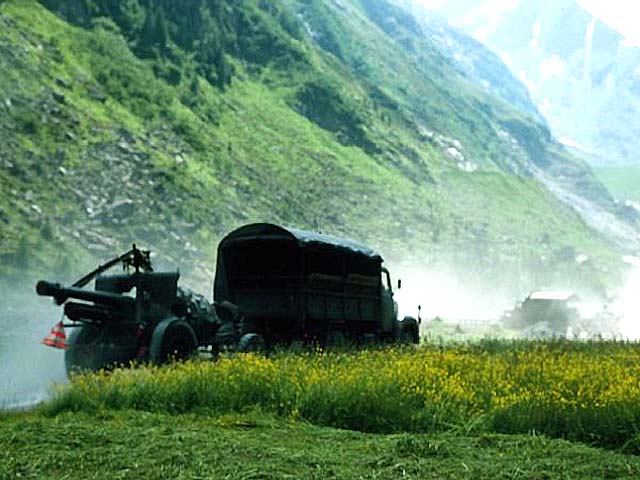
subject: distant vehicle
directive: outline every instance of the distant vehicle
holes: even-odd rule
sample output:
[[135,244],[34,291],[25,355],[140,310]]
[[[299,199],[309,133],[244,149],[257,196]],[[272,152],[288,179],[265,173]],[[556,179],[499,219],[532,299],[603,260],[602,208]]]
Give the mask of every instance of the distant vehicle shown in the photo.
[[229,234],[219,243],[214,288],[216,303],[224,302],[236,305],[240,313],[234,331],[225,334],[237,336],[237,350],[254,350],[279,344],[288,345],[297,342],[320,344],[382,342],[419,343],[418,320],[412,317],[397,318],[397,305],[394,301],[390,275],[380,255],[365,245],[329,235],[263,223],[245,225]]
[[[66,347],[65,358],[66,369],[70,373],[76,370],[96,370],[117,365],[128,365],[131,361],[162,363],[175,358],[182,359],[194,354],[199,348],[215,347],[215,339],[221,324],[212,304],[204,298],[178,285],[179,274],[175,272],[154,272],[151,265],[149,252],[139,250],[134,244],[133,249],[99,267],[68,287],[44,281],[37,282],[36,290],[39,295],[53,297],[58,305],[64,305],[64,316],[73,323],[64,326],[72,328]],[[106,271],[121,264],[127,272],[113,275],[104,275]],[[95,279],[95,291],[82,288]],[[231,314],[222,307],[221,311],[225,316]]]
[[581,318],[574,304],[579,300],[578,296],[570,292],[552,291],[533,291],[524,301],[517,304],[514,309],[505,313],[502,318],[503,325],[507,328],[534,332],[534,336],[566,336],[569,327]]

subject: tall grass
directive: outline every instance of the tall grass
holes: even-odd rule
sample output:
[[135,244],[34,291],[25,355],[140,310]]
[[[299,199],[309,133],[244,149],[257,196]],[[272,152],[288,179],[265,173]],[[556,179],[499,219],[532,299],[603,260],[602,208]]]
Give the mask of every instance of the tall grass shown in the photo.
[[304,420],[321,425],[372,432],[425,432],[459,429],[468,433],[481,431],[511,433],[536,432],[640,453],[640,362],[640,345],[623,343],[572,344],[567,342],[545,343],[494,343],[469,346],[409,349],[394,348],[368,351],[301,354],[282,353],[269,358],[250,355],[227,356],[214,363],[197,361],[160,368],[151,366],[90,374],[73,378],[70,385],[60,390],[45,408],[50,415],[63,411],[96,411],[104,409],[133,409],[179,413],[194,412],[214,415],[258,409],[288,418]]

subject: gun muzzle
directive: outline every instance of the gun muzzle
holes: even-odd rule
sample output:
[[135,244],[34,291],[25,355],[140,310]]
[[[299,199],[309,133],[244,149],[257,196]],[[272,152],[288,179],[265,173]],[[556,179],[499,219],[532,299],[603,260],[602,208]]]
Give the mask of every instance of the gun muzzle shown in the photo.
[[57,283],[53,283],[42,280],[36,284],[36,291],[38,295],[43,296],[54,296],[56,291],[63,289],[61,285]]

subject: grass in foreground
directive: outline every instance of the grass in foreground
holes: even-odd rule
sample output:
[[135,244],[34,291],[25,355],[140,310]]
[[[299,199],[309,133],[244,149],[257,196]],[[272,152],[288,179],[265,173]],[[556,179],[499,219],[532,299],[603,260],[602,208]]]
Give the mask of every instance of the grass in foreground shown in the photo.
[[195,413],[216,416],[259,409],[284,419],[307,421],[317,425],[378,433],[459,431],[467,433],[519,433],[540,432],[547,435],[635,453],[640,452],[640,361],[640,345],[621,343],[521,343],[496,342],[450,348],[390,349],[357,352],[296,355],[285,353],[268,358],[245,355],[223,358],[216,363],[194,362],[162,368],[149,367],[76,377],[44,410],[49,416],[68,411],[91,412],[131,409],[174,414]]
[[294,478],[387,479],[391,478],[450,479],[571,479],[638,478],[640,474],[640,459],[541,436],[482,434],[474,437],[449,433],[376,435],[318,427],[299,422],[292,423],[257,414],[212,417],[124,411],[105,411],[98,414],[66,413],[50,418],[35,414],[24,414],[7,417],[0,424],[0,478],[108,478],[112,479],[185,478],[277,479]]

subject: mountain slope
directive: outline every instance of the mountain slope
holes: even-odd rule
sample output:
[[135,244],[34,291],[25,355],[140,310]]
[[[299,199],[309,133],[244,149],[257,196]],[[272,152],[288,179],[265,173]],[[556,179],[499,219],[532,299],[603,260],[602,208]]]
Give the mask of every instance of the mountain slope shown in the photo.
[[[613,239],[626,250],[638,244],[638,215],[632,208],[620,206],[582,163],[569,155],[556,143],[532,102],[524,85],[514,79],[496,55],[433,15],[409,2],[398,0],[392,2],[361,0],[364,21],[356,8],[350,10],[346,22],[332,34],[337,39],[341,31],[358,32],[358,22],[363,24],[365,32],[375,31],[377,26],[405,52],[384,52],[384,57],[395,59],[363,67],[369,50],[384,50],[371,35],[359,34],[367,40],[360,45],[350,42],[351,62],[343,49],[340,53],[361,76],[377,84],[391,78],[407,79],[410,86],[436,87],[445,92],[456,91],[455,96],[438,98],[425,91],[412,94],[403,86],[394,90],[396,98],[406,98],[408,104],[416,105],[415,98],[421,99],[413,111],[419,125],[425,119],[434,129],[442,128],[432,116],[432,111],[442,111],[445,103],[445,118],[461,119],[461,125],[449,123],[443,127],[447,133],[461,139],[454,150],[446,149],[448,153],[458,154],[457,149],[464,145],[466,151],[458,157],[463,168],[473,170],[480,164],[468,157],[492,155],[479,168],[496,167],[501,170],[534,177],[565,203],[578,212],[592,228]],[[325,7],[333,19],[341,17],[341,11],[347,11],[342,3],[329,3],[334,9]],[[310,18],[321,19],[317,7]],[[300,8],[299,16],[304,18],[305,10]],[[388,89],[394,89],[394,83],[390,80]],[[492,131],[482,129],[488,126]]]
[[592,162],[598,165],[615,164],[638,164],[640,157],[637,152],[640,146],[636,133],[640,127],[640,120],[637,114],[640,104],[640,48],[628,45],[620,34],[595,18],[574,0],[521,1],[513,10],[506,12],[492,30],[483,30],[487,20],[482,15],[482,1],[475,0],[466,4],[466,9],[460,10],[451,5],[444,5],[438,12],[470,34],[480,31],[485,38],[483,42],[508,61],[511,70],[527,84],[535,101],[548,120],[555,135],[587,151]]
[[[70,275],[134,241],[142,241],[157,251],[160,264],[179,267],[198,290],[209,292],[216,243],[230,228],[252,221],[274,221],[353,237],[372,244],[395,263],[405,261],[433,268],[458,267],[470,278],[487,279],[526,290],[537,280],[579,279],[597,289],[616,256],[609,243],[548,191],[531,173],[561,158],[544,128],[501,100],[489,96],[435,47],[415,55],[376,23],[372,2],[218,1],[191,0],[183,5],[158,0],[117,2],[7,0],[0,4],[0,89],[0,185],[3,193],[0,203],[2,273],[11,275],[24,268]],[[581,252],[594,259],[576,270],[575,257]],[[201,27],[203,38],[185,34],[186,24]]]

